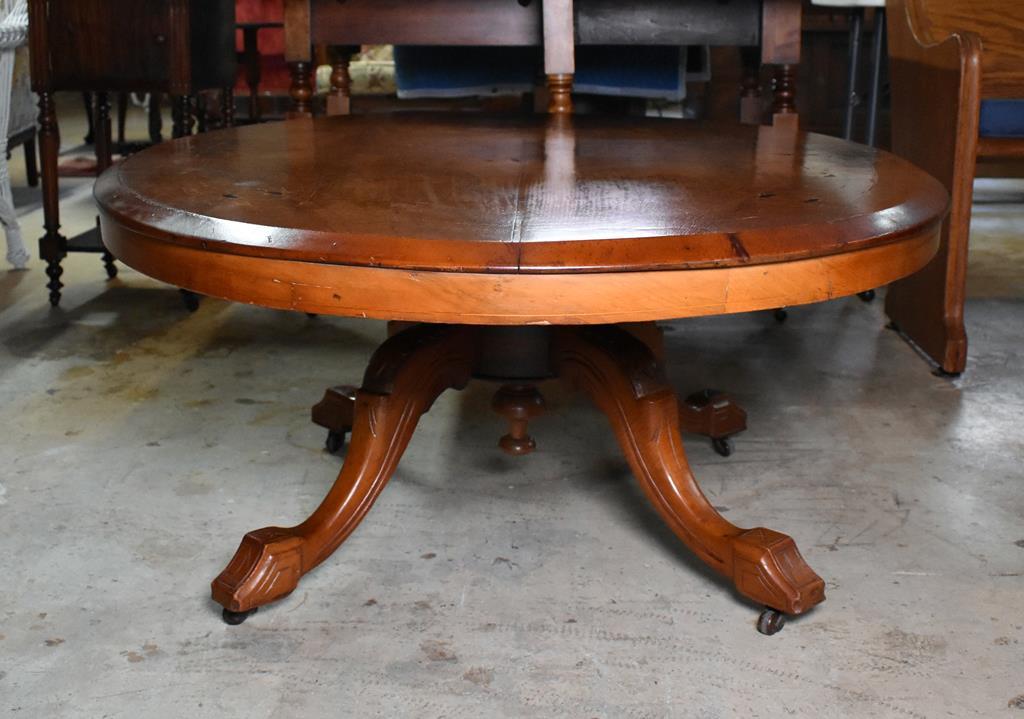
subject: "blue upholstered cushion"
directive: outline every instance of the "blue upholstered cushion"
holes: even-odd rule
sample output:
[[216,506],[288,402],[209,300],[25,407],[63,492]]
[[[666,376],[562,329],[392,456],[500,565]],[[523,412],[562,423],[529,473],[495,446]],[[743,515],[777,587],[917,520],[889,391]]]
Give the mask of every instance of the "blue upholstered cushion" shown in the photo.
[[980,135],[984,137],[1024,137],[1024,100],[989,100],[981,102]]
[[[399,97],[458,97],[529,92],[542,71],[543,54],[535,48],[505,47],[443,47],[395,46],[396,81]],[[576,49],[575,89],[579,92],[616,96],[662,98],[668,100],[680,100],[685,97],[686,55],[684,48],[644,46],[584,46]]]
[[678,101],[685,98],[686,88],[685,48],[662,46],[583,46],[576,49],[576,71],[574,88],[579,92],[615,96],[650,98]]
[[448,98],[529,92],[532,88],[543,58],[538,49],[523,47],[471,47],[395,46],[394,51],[396,83],[399,97],[407,99],[430,97]]

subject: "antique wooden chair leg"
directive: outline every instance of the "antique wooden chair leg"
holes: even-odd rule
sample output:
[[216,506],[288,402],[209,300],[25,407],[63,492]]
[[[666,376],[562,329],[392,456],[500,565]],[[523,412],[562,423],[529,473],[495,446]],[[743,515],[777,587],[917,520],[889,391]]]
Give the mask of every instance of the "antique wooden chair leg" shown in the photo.
[[247,533],[227,568],[212,582],[212,598],[223,606],[227,623],[237,623],[254,609],[285,596],[295,589],[300,578],[331,555],[362,520],[396,468],[419,419],[446,388],[463,388],[470,378],[475,352],[474,331],[461,327],[418,325],[387,340],[373,356],[355,401],[351,446],[337,480],[321,504],[303,523],[291,528],[270,527]]
[[800,614],[824,600],[824,581],[805,563],[792,538],[767,528],[740,529],[723,518],[703,495],[688,466],[679,431],[678,403],[659,363],[644,344],[617,327],[561,329],[554,340],[552,360],[561,377],[588,394],[601,411],[608,416],[624,452],[644,492],[674,533],[706,564],[732,581],[740,594],[769,608],[763,621],[765,634],[777,632],[779,613]]
[[288,114],[289,118],[296,117],[307,117],[312,115],[312,103],[315,93],[312,75],[313,69],[311,63],[306,61],[290,62],[291,84],[289,91],[292,101],[292,109]]
[[[67,240],[60,232],[60,218],[58,172],[57,168],[60,142],[59,128],[56,116],[54,99],[51,92],[39,92],[39,116],[40,166],[42,178],[42,187],[45,235],[39,241],[40,257],[48,264],[45,271],[49,280],[47,284],[50,304],[55,308],[60,304],[62,285],[61,278],[63,271],[60,263],[67,253]],[[91,109],[89,115],[91,128]]]
[[327,98],[327,115],[332,116],[351,114],[351,79],[349,70],[351,55],[358,52],[358,48],[353,48],[345,46],[333,47],[332,73],[330,79],[330,92]]

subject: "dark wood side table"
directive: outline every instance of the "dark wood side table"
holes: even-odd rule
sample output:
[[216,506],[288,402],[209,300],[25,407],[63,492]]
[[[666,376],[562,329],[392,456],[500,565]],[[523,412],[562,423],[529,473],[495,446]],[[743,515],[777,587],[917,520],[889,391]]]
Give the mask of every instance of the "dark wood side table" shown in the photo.
[[749,600],[765,606],[758,628],[773,634],[787,615],[806,612],[824,599],[824,582],[805,563],[792,538],[767,528],[742,529],[723,518],[702,493],[688,465],[680,436],[679,403],[664,370],[656,320],[749,311],[827,300],[885,284],[920,269],[934,255],[949,196],[935,179],[895,156],[836,138],[800,133],[791,123],[718,130],[679,121],[558,115],[517,117],[400,113],[389,116],[347,116],[249,126],[165,143],[133,156],[105,173],[97,182],[104,236],[118,258],[150,276],[209,295],[288,310],[404,321],[372,358],[359,390],[331,390],[313,417],[336,435],[352,434],[344,466],[320,507],[295,528],[270,527],[250,532],[211,589],[230,623],[294,590],[303,575],[328,558],[361,521],[395,470],[418,421],[439,394],[475,378],[503,382],[493,403],[511,427],[499,446],[516,455],[533,449],[528,420],[543,409],[537,385],[558,378],[585,392],[608,419],[642,489],[678,538]]
[[230,121],[233,110],[232,88],[237,66],[234,44],[234,0],[29,0],[31,69],[34,90],[39,94],[39,130],[45,235],[40,239],[40,255],[47,263],[51,306],[58,306],[61,295],[61,262],[69,251],[102,253],[109,277],[117,275],[112,256],[106,252],[98,227],[69,239],[60,234],[57,162],[61,143],[52,93],[59,91],[95,92],[94,119],[98,168],[100,172],[111,164],[111,128],[108,92],[151,92],[171,95],[174,99],[174,136],[189,134],[195,123],[195,96],[203,90],[223,90],[225,119]]

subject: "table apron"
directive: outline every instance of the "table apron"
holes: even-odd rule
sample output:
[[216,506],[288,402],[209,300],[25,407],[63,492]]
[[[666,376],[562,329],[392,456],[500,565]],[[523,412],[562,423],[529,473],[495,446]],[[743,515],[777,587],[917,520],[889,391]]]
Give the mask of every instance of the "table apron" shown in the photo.
[[101,216],[104,243],[118,259],[153,278],[209,296],[279,309],[377,319],[443,323],[505,325],[546,324],[601,324],[648,321],[773,309],[829,300],[882,286],[920,270],[938,252],[939,222],[885,245],[819,257],[784,262],[707,269],[595,273],[537,274],[438,272],[327,264],[236,255],[178,245],[127,228],[103,212]]

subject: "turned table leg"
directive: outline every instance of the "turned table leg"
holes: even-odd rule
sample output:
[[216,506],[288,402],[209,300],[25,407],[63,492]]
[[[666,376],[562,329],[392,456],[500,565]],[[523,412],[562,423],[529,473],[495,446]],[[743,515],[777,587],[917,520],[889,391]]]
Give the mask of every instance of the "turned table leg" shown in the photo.
[[[47,263],[46,274],[49,279],[48,286],[50,303],[54,308],[60,304],[62,285],[61,278],[63,271],[61,263],[67,253],[67,240],[60,232],[60,219],[58,173],[58,162],[60,138],[53,95],[48,91],[39,92],[39,116],[40,166],[42,181],[44,224],[45,233],[39,242],[40,256]],[[92,119],[91,110],[88,115]]]
[[608,416],[622,448],[644,492],[674,533],[706,564],[729,579],[740,594],[769,608],[758,627],[767,634],[781,629],[782,613],[799,615],[824,600],[824,582],[806,564],[791,537],[766,528],[740,529],[723,518],[703,495],[687,463],[679,431],[679,405],[661,365],[643,342],[615,327],[558,330],[553,343],[553,364],[562,378],[587,393],[600,410]]
[[446,326],[420,326],[401,333],[385,342],[374,354],[355,399],[350,447],[339,477],[319,507],[303,523],[291,528],[270,527],[247,533],[230,563],[212,583],[212,598],[224,607],[224,618],[230,623],[238,623],[256,608],[286,596],[296,588],[300,578],[330,556],[362,520],[393,473],[408,444],[420,416],[428,410],[438,395],[448,388],[462,388],[469,380],[475,353],[472,329]]

